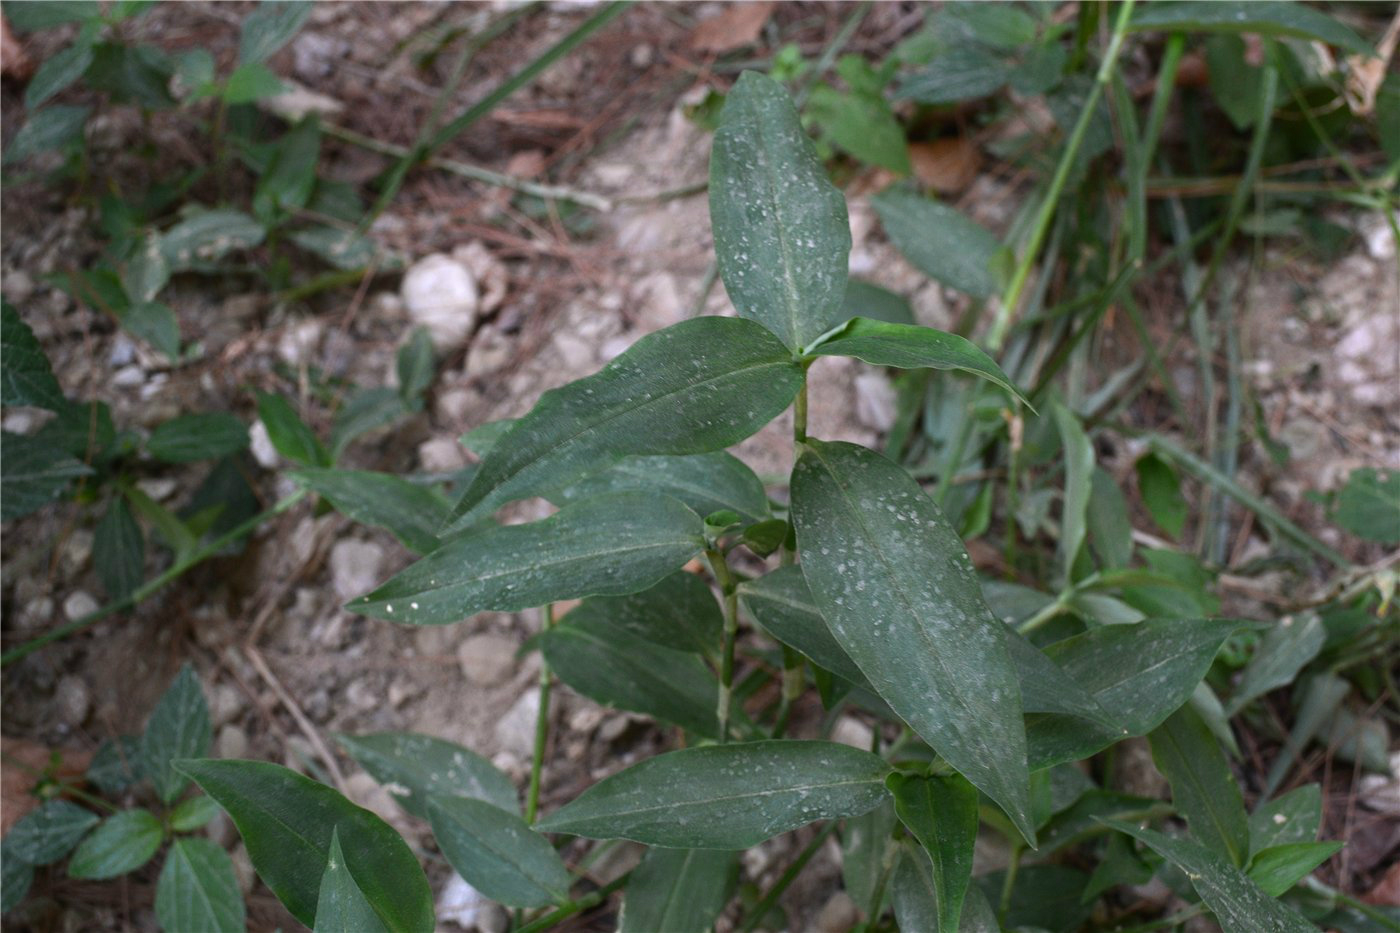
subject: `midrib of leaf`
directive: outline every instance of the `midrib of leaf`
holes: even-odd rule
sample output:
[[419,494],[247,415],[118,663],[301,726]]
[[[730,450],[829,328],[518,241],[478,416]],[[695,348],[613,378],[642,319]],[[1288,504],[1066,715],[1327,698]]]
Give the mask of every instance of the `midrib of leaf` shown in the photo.
[[741,584],[739,588],[741,598],[765,601],[790,608],[804,613],[821,617],[821,612],[815,605],[802,603],[797,601],[747,587]]
[[[501,861],[515,869],[520,875],[556,902],[560,899],[560,894],[552,890],[528,871],[522,863],[514,859],[511,851],[498,849],[489,842],[482,836],[473,834],[467,829],[467,835],[471,836],[475,842],[495,856]],[[445,816],[454,823],[461,825],[455,816],[444,810]]]
[[[715,490],[692,483],[679,481],[668,476],[664,482],[671,488],[706,498],[711,498],[723,501],[724,497],[717,495]],[[628,467],[625,461],[617,466],[619,472],[632,477],[648,481],[653,479],[646,471]]]
[[802,347],[797,332],[797,324],[800,299],[796,283],[792,275],[793,260],[786,232],[786,224],[776,192],[768,147],[767,126],[763,120],[757,120],[756,149],[761,165],[764,184],[763,190],[773,210],[779,247],[782,258],[782,272],[786,295],[790,347]]
[[[207,893],[198,872],[194,870],[193,862],[186,854],[183,848],[175,846],[170,857],[180,857],[186,871],[195,882],[192,886],[194,892],[198,894],[200,899],[204,905],[206,914],[212,916],[215,912],[211,899]],[[193,914],[193,909],[187,900],[187,910]]]
[[[669,921],[671,917],[671,908],[679,904],[680,884],[674,884],[670,888],[663,903],[661,917],[663,921]],[[681,881],[685,878],[696,850],[689,850],[685,855],[681,868],[677,876]]]
[[[722,795],[678,802],[672,802],[650,806],[641,806],[618,811],[622,815],[639,815],[685,808],[718,804],[755,798],[763,798],[850,786],[873,785],[879,782],[869,779],[799,785],[793,785],[774,790],[766,790]],[[594,815],[585,819],[596,819]]]
[[[583,427],[563,440],[532,457],[515,470],[494,483],[466,509],[458,507],[450,521],[455,521],[485,500],[509,480],[528,474],[537,468],[542,459],[571,445],[581,437],[607,425],[625,415],[643,410],[649,406],[685,392],[690,391],[746,373],[776,366],[781,367],[789,365],[787,360],[761,363],[730,370],[698,382],[689,383],[636,404],[622,408]],[[493,450],[499,448],[520,425],[518,424],[504,435]],[[462,501],[472,490],[470,486]],[[478,472],[477,477],[483,476],[483,472]]]
[[[1223,820],[1223,814],[1219,813],[1214,797],[1207,790],[1200,778],[1196,768],[1189,766],[1183,769],[1185,778],[1194,787],[1200,798],[1205,802],[1209,819],[1215,827],[1220,838],[1225,845],[1231,860],[1238,867],[1243,863],[1243,856],[1236,848],[1228,827]],[[1168,728],[1161,734],[1171,745],[1179,761],[1184,763],[1189,761],[1172,730]]]

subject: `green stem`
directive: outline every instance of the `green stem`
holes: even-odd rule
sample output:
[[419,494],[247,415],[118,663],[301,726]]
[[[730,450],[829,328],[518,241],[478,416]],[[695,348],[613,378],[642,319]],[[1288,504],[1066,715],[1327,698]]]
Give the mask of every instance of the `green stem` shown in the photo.
[[1005,872],[997,912],[998,920],[1004,927],[1011,903],[1016,879],[1024,850],[1022,846],[1013,843],[1013,847],[1009,863]]
[[803,107],[810,92],[812,85],[830,69],[840,51],[844,48],[869,10],[872,0],[863,0],[852,13],[832,40],[825,49],[815,65],[799,83],[794,95],[795,104],[799,110]]
[[836,830],[837,822],[833,821],[827,823],[807,845],[797,858],[789,866],[748,915],[738,933],[751,933],[762,923],[763,919],[772,909],[785,891],[805,868],[826,840]]
[[[783,644],[783,669],[779,710],[771,734],[772,738],[781,738],[789,723],[792,706],[805,690],[804,661],[802,654]],[[807,439],[808,385],[805,377],[793,404],[793,447],[794,465],[801,454],[801,448]],[[780,559],[783,566],[795,563],[796,552],[784,542]]]
[[720,684],[716,713],[717,717],[719,742],[724,743],[728,742],[733,689],[733,680],[735,656],[735,644],[738,626],[736,582],[727,564],[725,556],[715,548],[709,548],[705,551],[712,571],[722,590],[724,621]]
[[[548,739],[550,697],[552,686],[552,673],[542,651],[540,657],[539,700],[530,775],[525,814],[526,822],[532,824],[537,817],[541,785],[543,762]],[[555,625],[553,605],[549,604],[541,609],[542,628],[547,630]]]
[[876,928],[882,915],[881,904],[884,898],[884,893],[893,874],[900,852],[900,846],[888,841],[882,858],[881,871],[871,897],[872,912],[863,925],[857,928],[862,933],[869,933]]
[[86,628],[111,615],[137,605],[198,564],[222,551],[226,546],[249,533],[263,522],[288,510],[308,494],[305,490],[299,490],[266,510],[251,517],[173,565],[160,575],[139,587],[127,596],[112,601],[92,612],[30,640],[0,655],[0,667],[6,667],[51,643],[58,641]]
[[1129,25],[1135,0],[1123,0],[1105,56],[1084,105],[1065,147],[1045,198],[1041,205],[1029,241],[1003,297],[987,341],[989,349],[994,353],[1001,348],[1026,282],[1047,234],[1059,200],[1104,88],[1110,79]]
[[567,918],[598,905],[613,893],[626,885],[632,872],[628,872],[594,892],[581,898],[569,902],[548,914],[518,928],[514,933],[536,933],[546,930]]

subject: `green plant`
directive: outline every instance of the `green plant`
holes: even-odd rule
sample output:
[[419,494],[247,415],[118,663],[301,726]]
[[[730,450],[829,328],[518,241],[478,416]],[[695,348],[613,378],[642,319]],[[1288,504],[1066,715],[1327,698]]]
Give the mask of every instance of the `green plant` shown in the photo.
[[[3,913],[19,907],[30,887],[36,870],[67,859],[67,874],[74,879],[111,880],[142,869],[166,847],[155,895],[156,916],[163,930],[239,931],[245,928],[244,906],[231,858],[220,845],[195,834],[218,815],[218,808],[208,795],[187,795],[190,779],[174,769],[173,761],[208,753],[211,737],[210,717],[198,678],[188,666],[182,669],[152,712],[142,735],[111,738],[98,749],[80,783],[102,793],[101,797],[57,776],[57,760],[39,776],[31,792],[43,802],[17,821],[3,840]],[[133,805],[144,800],[154,804],[153,808]]]
[[[1220,725],[1201,689],[1221,646],[1256,623],[1215,619],[1205,593],[1181,582],[1194,565],[1173,551],[1146,555],[1147,569],[1128,567],[1125,517],[1086,511],[1097,482],[1089,440],[1061,401],[1046,402],[1069,460],[1058,564],[1069,588],[1031,621],[1009,628],[991,608],[961,541],[937,503],[903,467],[871,450],[806,435],[806,369],[821,355],[853,356],[879,365],[969,373],[991,388],[983,404],[1015,417],[1025,396],[989,357],[963,338],[927,328],[850,316],[846,303],[849,238],[843,197],[830,184],[787,94],[774,81],[749,72],[728,96],[715,139],[709,195],[719,267],[740,318],[695,318],[643,338],[597,374],[551,391],[522,419],[478,429],[463,440],[482,456],[454,504],[378,517],[425,557],[348,608],[373,617],[416,626],[457,622],[479,612],[543,607],[540,728],[523,812],[511,783],[478,755],[440,740],[400,733],[342,738],[345,749],[431,828],[447,861],[485,896],[528,912],[517,929],[542,930],[624,888],[622,929],[707,929],[732,897],[738,851],[816,821],[843,827],[846,883],[873,930],[892,907],[901,929],[953,929],[964,923],[1077,927],[1095,897],[1116,884],[1144,881],[1165,861],[1190,876],[1200,899],[1187,913],[1209,910],[1231,929],[1310,929],[1297,910],[1274,900],[1338,847],[1314,840],[1321,819],[1314,787],[1247,812],[1214,730]],[[362,917],[365,928],[430,929],[433,917],[422,870],[383,826],[326,788],[264,763],[193,761],[179,765],[234,816],[260,875],[302,922],[322,928],[325,915]],[[599,702],[649,715],[682,730],[688,746],[628,766],[537,821],[553,677]],[[789,506],[770,500],[757,476],[724,450],[792,406],[795,461]],[[1074,765],[1144,734],[1173,789],[1172,803],[1123,795]],[[637,870],[600,889],[585,891],[543,834],[640,841],[651,847]],[[869,752],[819,738],[783,738],[812,686],[829,711],[858,710],[874,724]],[[1066,630],[1062,611],[1134,589],[1160,611]],[[972,879],[972,849],[983,827],[1001,837],[1012,854],[1006,871]],[[491,517],[503,504],[536,495],[560,509],[540,522],[500,526]],[[373,495],[364,479],[332,471],[299,471],[312,488]],[[812,848],[743,916],[743,929],[759,927]],[[1175,813],[1189,829],[1171,837],[1142,826]],[[720,597],[682,566],[703,556]],[[1091,876],[1057,862],[1071,849],[1097,867]],[[583,603],[557,620],[550,604],[580,597]],[[763,707],[755,697],[770,684],[776,697]]]

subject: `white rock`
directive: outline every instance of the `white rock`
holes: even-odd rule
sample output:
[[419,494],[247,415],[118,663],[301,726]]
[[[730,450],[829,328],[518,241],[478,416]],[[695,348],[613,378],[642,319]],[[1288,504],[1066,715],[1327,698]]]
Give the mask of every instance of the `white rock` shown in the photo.
[[228,683],[219,683],[210,688],[210,701],[209,705],[211,722],[217,727],[234,719],[243,708],[243,695],[236,687]]
[[465,265],[443,254],[431,254],[415,263],[405,275],[401,287],[401,294],[411,321],[428,329],[434,345],[440,351],[455,349],[466,340],[475,321],[479,303],[476,281]]
[[265,111],[282,118],[290,123],[294,123],[311,114],[322,116],[336,116],[344,110],[343,104],[334,98],[311,90],[283,77],[281,81],[286,90],[282,93],[259,100],[258,106]]
[[423,470],[432,473],[447,473],[461,469],[466,463],[465,450],[453,436],[441,436],[426,441],[418,447],[419,461]]
[[49,621],[53,614],[55,608],[53,599],[46,596],[37,598],[25,604],[18,616],[18,626],[21,630],[32,631],[42,627]]
[[136,483],[137,488],[157,502],[165,500],[176,490],[178,483],[174,478],[165,477],[140,480]]
[[109,366],[120,367],[132,363],[136,358],[136,346],[131,339],[124,334],[118,334],[114,340],[108,355]]
[[223,759],[239,759],[247,757],[249,746],[249,739],[245,731],[239,726],[232,723],[227,723],[219,730],[215,744],[216,757]]
[[435,409],[436,416],[447,426],[457,427],[465,424],[465,420],[473,405],[478,399],[475,393],[465,389],[451,389],[438,394]]
[[479,686],[495,686],[509,679],[515,671],[515,656],[518,646],[514,640],[500,635],[486,633],[471,636],[458,645],[457,654],[464,676],[469,682]]
[[504,907],[493,902],[489,902],[483,906],[476,919],[476,930],[480,933],[506,933],[510,922],[509,914]]
[[815,929],[821,933],[843,933],[855,926],[859,919],[859,911],[849,894],[844,891],[837,891],[826,902],[815,919]]
[[500,748],[524,758],[531,757],[540,702],[539,690],[535,688],[526,692],[497,723],[495,731]]
[[245,845],[240,843],[231,854],[231,859],[235,875],[240,892],[245,897],[251,892],[253,885],[256,880],[256,874],[249,855]]
[[351,539],[338,541],[333,547],[329,558],[334,589],[340,599],[348,600],[372,590],[381,581],[381,571],[384,558],[384,549],[376,543]]
[[16,305],[22,304],[31,297],[35,289],[33,278],[26,272],[22,270],[17,270],[3,276],[3,294],[6,299]]
[[593,345],[566,331],[561,331],[555,335],[553,342],[556,349],[567,368],[576,371],[591,368],[595,362],[595,353]]
[[893,425],[896,415],[896,394],[888,378],[881,372],[865,372],[856,376],[855,382],[856,396],[856,418],[863,425],[877,431],[886,431]]
[[453,249],[452,258],[461,263],[469,270],[476,281],[480,295],[479,308],[480,313],[489,313],[501,306],[508,288],[509,273],[504,263],[480,241],[474,240]]
[[299,322],[286,328],[277,342],[277,352],[280,358],[291,366],[298,366],[309,361],[320,340],[323,328],[319,321],[311,319]]
[[836,742],[865,750],[870,748],[873,735],[869,726],[852,716],[842,716],[834,726],[831,735],[831,739]]
[[249,433],[250,439],[250,448],[255,460],[265,469],[275,469],[280,461],[279,455],[270,438],[269,433],[263,421],[259,418],[252,426]]
[[97,610],[100,606],[94,596],[82,590],[76,590],[64,600],[63,607],[65,617],[72,622]]
[[439,922],[451,922],[468,931],[475,926],[479,914],[488,901],[458,874],[454,873],[444,886],[436,901],[436,916]]
[[86,529],[75,529],[64,541],[61,551],[61,556],[65,567],[72,573],[77,573],[86,567],[91,556],[94,544],[94,533]]
[[111,377],[111,385],[119,387],[128,388],[138,386],[145,382],[146,374],[139,365],[133,364],[121,368]]
[[54,698],[57,717],[62,724],[70,728],[79,728],[86,719],[91,705],[90,692],[86,684],[79,676],[69,674],[61,678],[56,686]]

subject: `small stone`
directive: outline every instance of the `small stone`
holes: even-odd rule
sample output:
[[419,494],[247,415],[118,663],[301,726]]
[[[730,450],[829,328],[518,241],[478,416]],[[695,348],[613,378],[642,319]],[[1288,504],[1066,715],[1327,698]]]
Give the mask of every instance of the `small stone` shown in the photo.
[[405,812],[395,800],[390,792],[370,775],[363,772],[359,772],[346,779],[346,789],[350,798],[360,805],[370,810],[393,825],[406,824]]
[[54,699],[56,714],[60,723],[71,729],[79,728],[86,719],[90,710],[91,702],[90,692],[86,684],[79,676],[69,674],[61,678],[55,689]]
[[475,393],[462,389],[451,389],[440,393],[436,399],[435,413],[437,417],[444,425],[452,427],[463,427],[467,417],[477,399]]
[[222,759],[241,759],[247,757],[249,746],[249,739],[245,731],[239,726],[233,723],[228,723],[220,728],[215,743],[215,756]]
[[475,928],[480,933],[505,933],[509,926],[509,915],[504,907],[493,902],[484,904],[476,919]]
[[250,448],[254,458],[264,469],[275,469],[280,461],[280,456],[272,442],[267,427],[260,418],[252,426],[249,432],[250,442]]
[[837,891],[825,903],[815,919],[815,929],[821,933],[847,933],[859,920],[859,911],[849,894],[844,891]]
[[540,705],[540,694],[537,687],[526,692],[497,723],[495,731],[500,748],[524,758],[530,757],[532,753],[537,719]]
[[836,742],[865,750],[870,748],[873,736],[871,729],[867,724],[852,716],[847,715],[841,717],[834,726],[831,735],[831,739]]
[[464,676],[470,683],[484,687],[496,686],[508,680],[515,672],[515,656],[518,646],[514,640],[499,635],[487,633],[470,636],[458,646],[457,655]]
[[595,353],[593,345],[568,332],[564,331],[556,334],[553,341],[556,350],[559,354],[565,366],[572,370],[580,371],[593,367],[595,363]]
[[3,276],[3,295],[7,300],[16,305],[20,305],[27,301],[34,293],[35,285],[32,277],[26,272],[22,270],[16,270]]
[[856,398],[856,418],[862,424],[876,431],[885,432],[893,425],[896,415],[896,394],[888,378],[881,372],[867,372],[857,375],[855,380]]
[[513,353],[513,347],[511,339],[497,328],[492,326],[484,326],[473,338],[467,354],[465,370],[468,376],[479,376],[496,372],[509,362]]
[[82,590],[77,590],[71,594],[64,600],[63,607],[65,617],[71,622],[97,611],[99,607],[97,600],[90,594]]
[[473,928],[482,909],[488,903],[484,897],[458,874],[452,873],[438,896],[435,907],[436,917],[439,923],[451,923],[468,930]]
[[524,777],[526,772],[525,767],[520,758],[510,752],[502,751],[492,757],[491,762],[496,769],[504,773],[513,780],[518,780]]
[[347,539],[336,542],[329,557],[334,589],[338,597],[347,601],[372,590],[381,580],[384,549],[377,543],[352,539]]
[[591,732],[599,726],[605,714],[601,708],[594,706],[588,706],[575,711],[569,718],[569,726],[572,731],[586,734]]
[[412,324],[427,327],[436,350],[443,351],[458,348],[470,334],[477,315],[479,299],[476,281],[465,265],[443,254],[430,254],[417,262],[405,273],[400,292]]
[[283,361],[292,366],[298,366],[309,362],[320,340],[323,328],[321,323],[313,318],[293,324],[284,330],[277,344],[277,352]]
[[118,369],[109,382],[114,386],[128,388],[142,385],[145,381],[146,375],[144,371],[139,365],[133,364]]
[[448,473],[461,469],[466,463],[465,451],[455,438],[447,435],[428,440],[419,446],[418,455],[421,467],[424,471],[432,473]]
[[609,717],[603,722],[598,731],[598,737],[605,742],[611,742],[622,736],[630,724],[630,720],[624,715],[615,715]]
[[136,347],[133,341],[124,334],[118,334],[114,340],[108,355],[108,364],[116,368],[128,365],[136,359]]
[[239,690],[231,684],[221,683],[213,686],[210,690],[210,701],[209,705],[211,721],[214,726],[218,727],[234,719],[243,710],[243,696]]
[[380,704],[379,694],[372,687],[366,678],[361,678],[352,682],[346,690],[346,700],[355,711],[363,712],[371,709]]
[[64,540],[61,551],[62,560],[69,573],[75,574],[86,568],[92,553],[94,537],[93,532],[83,529],[76,529]]
[[234,872],[240,892],[246,898],[251,891],[256,878],[255,872],[245,845],[240,843],[231,854],[231,859]]
[[395,709],[399,708],[422,692],[420,685],[407,678],[400,678],[392,682],[388,691],[389,704]]
[[177,479],[166,477],[140,480],[136,483],[137,488],[157,502],[167,499],[177,489]]
[[633,47],[629,55],[629,59],[633,67],[640,70],[648,68],[652,63],[654,59],[654,50],[651,45],[643,43]]
[[225,812],[220,810],[213,819],[205,827],[206,836],[217,845],[225,849],[239,838],[231,820]]
[[55,605],[52,598],[46,596],[38,598],[26,603],[18,615],[17,624],[18,628],[25,631],[34,631],[46,625],[54,613]]

